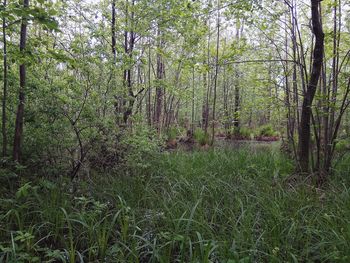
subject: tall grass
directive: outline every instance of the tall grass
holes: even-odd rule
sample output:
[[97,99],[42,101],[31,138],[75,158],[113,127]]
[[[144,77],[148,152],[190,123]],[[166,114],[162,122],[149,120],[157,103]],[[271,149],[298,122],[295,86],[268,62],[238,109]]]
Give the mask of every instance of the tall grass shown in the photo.
[[300,185],[296,187],[286,185],[284,179],[293,172],[293,164],[277,152],[263,148],[254,152],[247,149],[236,150],[226,149],[208,151],[163,153],[150,162],[147,169],[137,170],[133,176],[120,174],[96,174],[90,179],[81,180],[78,192],[73,195],[68,192],[69,185],[63,180],[52,182],[43,179],[30,183],[24,182],[10,195],[3,195],[0,204],[0,262],[228,262],[350,262],[350,181],[345,178],[349,169],[345,158],[340,164],[339,168],[327,189],[320,190],[313,187]]

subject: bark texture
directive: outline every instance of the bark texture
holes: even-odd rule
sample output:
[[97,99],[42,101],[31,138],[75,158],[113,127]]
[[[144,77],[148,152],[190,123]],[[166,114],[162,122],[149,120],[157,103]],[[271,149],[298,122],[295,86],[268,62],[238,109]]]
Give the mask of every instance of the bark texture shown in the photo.
[[298,158],[299,168],[300,172],[309,172],[309,162],[310,140],[310,126],[312,111],[312,105],[315,94],[317,89],[317,85],[320,77],[323,60],[324,48],[324,35],[321,22],[320,23],[319,0],[311,0],[312,25],[313,33],[315,37],[315,41],[314,45],[312,66],[310,78],[304,95],[302,106],[301,118],[299,134],[299,154]]
[[[24,111],[25,96],[26,76],[26,67],[25,62],[23,62],[19,67],[20,86],[19,89],[19,102],[16,115],[15,129],[14,138],[13,153],[13,157],[14,161],[20,161],[21,153],[21,146],[23,138],[23,133]],[[23,17],[21,22],[20,39],[20,51],[23,57],[26,46],[27,36],[27,18]],[[23,8],[28,10],[29,4],[29,0],[23,0]]]

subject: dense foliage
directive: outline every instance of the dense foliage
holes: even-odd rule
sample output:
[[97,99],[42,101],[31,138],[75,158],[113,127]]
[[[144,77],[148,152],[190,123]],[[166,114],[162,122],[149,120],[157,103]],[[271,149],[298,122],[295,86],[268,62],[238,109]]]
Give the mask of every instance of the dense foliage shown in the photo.
[[0,232],[0,262],[344,262],[349,262],[349,173],[350,125],[348,108],[350,104],[350,39],[349,0],[63,0],[1,0],[0,81],[1,87]]
[[288,182],[288,174],[293,170],[293,164],[275,150],[267,150],[271,146],[263,145],[252,149],[200,151],[189,153],[178,152],[158,155],[157,160],[151,162],[151,168],[134,170],[134,175],[93,173],[81,184],[78,192],[70,193],[69,184],[64,178],[53,182],[43,178],[30,180],[30,176],[23,178],[17,186],[9,190],[9,183],[2,175],[1,190],[1,260],[7,262],[96,262],[294,262],[347,262],[349,258],[349,181],[346,177],[349,170],[348,158],[341,161],[340,170],[332,180],[326,192],[306,183],[297,186]]

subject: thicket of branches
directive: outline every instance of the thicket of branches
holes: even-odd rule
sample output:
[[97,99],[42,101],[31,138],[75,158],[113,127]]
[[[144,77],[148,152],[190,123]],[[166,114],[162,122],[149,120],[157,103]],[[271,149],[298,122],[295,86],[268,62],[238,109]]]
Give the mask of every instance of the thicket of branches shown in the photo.
[[231,139],[248,138],[254,129],[266,126],[282,139],[285,147],[295,160],[297,172],[316,172],[321,183],[331,171],[337,142],[348,135],[347,110],[349,103],[349,39],[348,2],[339,0],[309,1],[286,0],[282,1],[219,1],[140,0],[110,1],[4,1],[1,6],[2,24],[2,141],[3,156],[34,168],[66,170],[73,179],[88,163],[104,169],[111,166],[142,158],[158,147],[162,138],[177,137],[175,130],[182,130],[190,137],[203,130],[203,144],[212,144],[216,135],[222,134]]

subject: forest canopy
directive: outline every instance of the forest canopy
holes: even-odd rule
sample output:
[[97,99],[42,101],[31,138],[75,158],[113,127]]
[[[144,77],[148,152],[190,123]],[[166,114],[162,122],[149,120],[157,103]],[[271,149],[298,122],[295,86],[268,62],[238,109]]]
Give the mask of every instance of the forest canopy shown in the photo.
[[329,173],[338,137],[347,135],[342,120],[348,105],[348,9],[346,1],[238,1],[128,1],[9,1],[2,4],[3,30],[3,124],[3,156],[12,156],[15,161],[34,159],[43,163],[59,162],[63,165],[72,161],[81,163],[100,146],[116,148],[125,133],[142,127],[166,138],[175,130],[186,129],[192,136],[202,130],[206,138],[202,144],[213,144],[216,134],[222,134],[228,138],[250,138],[261,127],[267,130],[270,136],[281,138],[295,159],[297,169],[303,172],[316,171],[325,174]]

